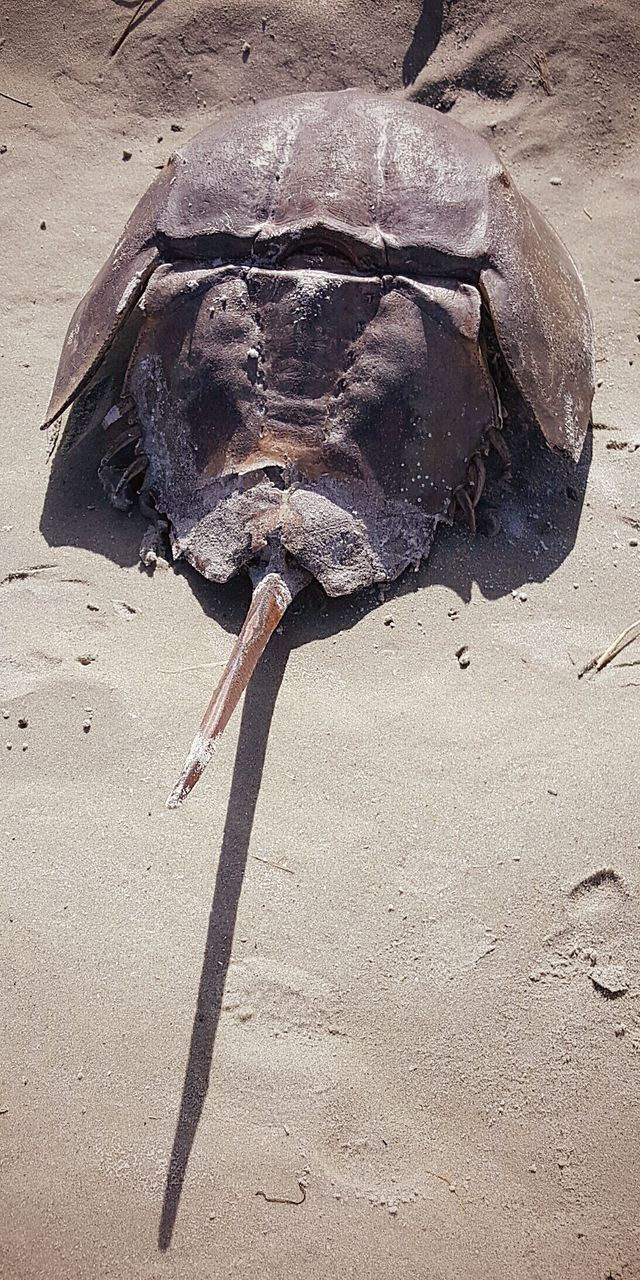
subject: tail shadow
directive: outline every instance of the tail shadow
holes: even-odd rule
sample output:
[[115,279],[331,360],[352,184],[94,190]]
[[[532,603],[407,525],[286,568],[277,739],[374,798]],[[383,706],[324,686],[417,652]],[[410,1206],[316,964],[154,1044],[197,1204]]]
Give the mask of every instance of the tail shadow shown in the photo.
[[288,659],[288,646],[283,638],[277,635],[272,638],[267,652],[258,667],[245,696],[233,775],[209,921],[190,1045],[176,1130],[166,1177],[158,1236],[158,1247],[163,1252],[170,1247],[191,1152],[208,1091],[213,1053],[232,948],[235,924],[262,775],[270,726],[276,700]]
[[114,0],[118,7],[133,8],[134,12],[121,33],[110,48],[109,57],[115,56],[128,37],[162,4],[163,0],[124,0]]
[[411,43],[403,59],[402,74],[403,85],[406,87],[413,83],[437,47],[442,33],[443,17],[443,0],[423,0],[422,10],[414,31]]

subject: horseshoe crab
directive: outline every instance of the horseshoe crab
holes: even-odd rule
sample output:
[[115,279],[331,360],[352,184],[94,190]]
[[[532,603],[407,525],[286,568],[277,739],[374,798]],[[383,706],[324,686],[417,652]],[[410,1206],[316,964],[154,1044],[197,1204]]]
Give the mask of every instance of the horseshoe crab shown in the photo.
[[223,116],[178,150],[138,204],[114,250],[71,319],[45,424],[51,425],[71,403],[106,385],[106,446],[100,474],[117,506],[127,508],[136,498],[153,526],[140,554],[153,561],[155,538],[167,537],[174,557],[184,557],[206,578],[221,583],[245,569],[255,588],[250,609],[168,805],[176,807],[197,782],[261,654],[293,597],[312,577],[333,597],[392,580],[428,555],[438,525],[461,508],[473,529],[490,449],[509,462],[499,397],[488,353],[492,344],[551,447],[578,459],[588,425],[594,384],[593,331],[583,286],[572,260],[552,229],[520,193],[489,145],[446,116],[402,98],[351,90],[270,100]]

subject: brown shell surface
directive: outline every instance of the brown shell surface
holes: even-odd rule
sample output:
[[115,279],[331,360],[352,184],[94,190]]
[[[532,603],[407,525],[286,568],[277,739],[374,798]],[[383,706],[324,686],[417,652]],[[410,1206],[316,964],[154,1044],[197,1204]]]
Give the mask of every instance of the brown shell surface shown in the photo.
[[149,460],[144,484],[153,506],[169,519],[174,557],[184,556],[207,578],[223,582],[264,551],[273,537],[334,596],[393,578],[428,554],[438,519],[445,514],[453,491],[467,480],[469,460],[483,451],[487,434],[498,422],[495,392],[479,344],[481,301],[476,288],[457,281],[421,282],[398,276],[366,276],[297,268],[277,270],[236,265],[210,269],[187,265],[158,269],[144,296],[142,324],[124,388],[141,432],[141,449]]
[[210,264],[238,261],[282,267],[292,255],[311,245],[346,258],[357,272],[459,280],[479,287],[492,319],[505,361],[550,444],[578,458],[588,424],[594,383],[593,331],[583,286],[570,256],[542,217],[520,195],[495,154],[481,139],[439,112],[395,97],[350,90],[340,93],[290,96],[224,115],[180,149],[135,209],[120,241],[71,319],[45,424],[52,423],[87,384],[160,263],[199,260]]

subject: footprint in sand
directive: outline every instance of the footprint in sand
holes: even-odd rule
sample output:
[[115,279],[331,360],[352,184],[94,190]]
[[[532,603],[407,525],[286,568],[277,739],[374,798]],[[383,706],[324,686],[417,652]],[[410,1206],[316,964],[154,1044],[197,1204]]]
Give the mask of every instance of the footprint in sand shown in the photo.
[[612,867],[604,867],[593,872],[579,881],[569,892],[567,906],[569,913],[578,921],[586,923],[598,921],[604,917],[618,911],[624,907],[629,898],[629,891],[623,876]]
[[622,968],[611,963],[611,945],[631,897],[623,875],[612,867],[602,867],[584,877],[569,890],[566,900],[566,911],[571,921],[545,940],[539,964],[529,975],[531,981],[570,980],[580,975],[588,975],[602,994],[616,996],[627,991],[627,983]]

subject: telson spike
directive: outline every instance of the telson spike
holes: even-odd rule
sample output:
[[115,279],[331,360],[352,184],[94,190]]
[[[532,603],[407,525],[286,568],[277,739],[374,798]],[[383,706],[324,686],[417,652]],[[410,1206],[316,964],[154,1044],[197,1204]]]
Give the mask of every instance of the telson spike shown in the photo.
[[296,566],[291,568],[284,564],[284,557],[278,557],[277,569],[273,560],[259,578],[254,578],[254,591],[248,613],[191,747],[179,779],[165,803],[169,809],[177,808],[195,786],[214,753],[216,745],[252,675],[259,660],[273,632],[279,624],[294,596],[310,580],[310,575]]

